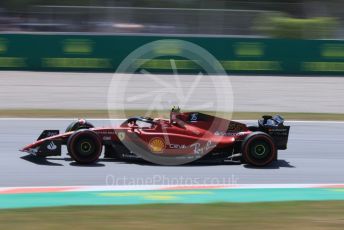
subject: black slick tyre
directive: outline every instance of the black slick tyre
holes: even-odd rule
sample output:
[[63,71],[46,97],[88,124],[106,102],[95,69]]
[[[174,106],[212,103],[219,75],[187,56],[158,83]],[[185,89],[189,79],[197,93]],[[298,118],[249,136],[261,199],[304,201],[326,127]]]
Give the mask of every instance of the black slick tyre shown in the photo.
[[67,148],[69,153],[72,158],[72,159],[81,164],[91,164],[96,162],[99,158],[101,154],[102,150],[102,143],[100,137],[94,132],[90,130],[79,130],[72,134],[69,138],[67,142]]
[[277,150],[273,140],[272,137],[265,133],[261,132],[254,132],[250,134],[244,139],[244,140],[242,144],[242,150],[243,158],[245,162],[251,165],[260,167],[268,165],[274,161],[277,157]]

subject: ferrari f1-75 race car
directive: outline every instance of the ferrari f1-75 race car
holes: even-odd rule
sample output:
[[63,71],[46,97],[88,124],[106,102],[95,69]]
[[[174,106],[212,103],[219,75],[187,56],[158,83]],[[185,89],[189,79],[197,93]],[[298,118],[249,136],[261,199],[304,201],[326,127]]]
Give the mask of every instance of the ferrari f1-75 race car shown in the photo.
[[286,150],[290,126],[284,126],[284,119],[280,116],[264,116],[259,120],[257,126],[252,126],[199,112],[182,112],[174,107],[170,114],[170,119],[142,117],[131,117],[117,127],[95,127],[86,120],[81,119],[70,124],[64,133],[60,134],[58,130],[44,130],[35,143],[25,146],[21,151],[29,153],[38,157],[61,156],[62,146],[66,145],[69,154],[72,159],[81,164],[92,164],[100,158],[104,151],[104,158],[115,158],[119,160],[142,160],[164,165],[186,164],[193,161],[230,162],[243,163],[255,166],[265,166],[277,160],[278,150]]

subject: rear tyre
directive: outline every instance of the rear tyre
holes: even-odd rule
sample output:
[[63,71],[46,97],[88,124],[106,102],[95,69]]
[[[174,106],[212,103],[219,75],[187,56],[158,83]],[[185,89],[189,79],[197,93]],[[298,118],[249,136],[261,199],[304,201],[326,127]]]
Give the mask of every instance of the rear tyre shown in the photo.
[[261,132],[253,132],[245,138],[242,144],[242,152],[244,160],[247,163],[254,166],[265,166],[273,162],[277,157],[277,150],[273,140],[268,134]]
[[96,162],[99,158],[101,154],[102,150],[102,143],[100,137],[94,132],[90,130],[81,130],[76,132],[70,136],[67,142],[67,145],[68,151],[73,160],[81,164],[90,164]]

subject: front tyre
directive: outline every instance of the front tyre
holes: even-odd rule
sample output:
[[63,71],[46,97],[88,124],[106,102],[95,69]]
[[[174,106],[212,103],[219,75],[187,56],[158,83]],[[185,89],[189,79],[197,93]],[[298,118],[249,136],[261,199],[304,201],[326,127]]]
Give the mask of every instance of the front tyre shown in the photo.
[[100,137],[94,132],[90,130],[81,130],[72,134],[69,138],[67,142],[67,145],[68,151],[73,160],[81,164],[91,164],[97,161],[99,158],[101,154],[102,150],[102,143]]
[[271,163],[277,158],[277,150],[273,140],[268,134],[261,132],[253,132],[245,138],[242,144],[242,152],[245,163],[246,162],[251,165],[256,166],[261,166],[259,167],[265,166]]

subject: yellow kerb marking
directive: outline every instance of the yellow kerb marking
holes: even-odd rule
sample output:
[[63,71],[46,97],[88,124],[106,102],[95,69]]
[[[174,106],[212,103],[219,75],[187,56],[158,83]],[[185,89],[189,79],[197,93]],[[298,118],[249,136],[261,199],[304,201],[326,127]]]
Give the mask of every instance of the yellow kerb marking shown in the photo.
[[96,195],[100,196],[109,197],[140,197],[149,200],[173,200],[178,199],[179,194],[180,195],[199,195],[212,194],[212,192],[206,191],[174,191],[158,192],[152,191],[154,192],[115,192],[99,193]]
[[334,189],[330,189],[330,191],[337,192],[344,192],[344,188],[338,188]]

